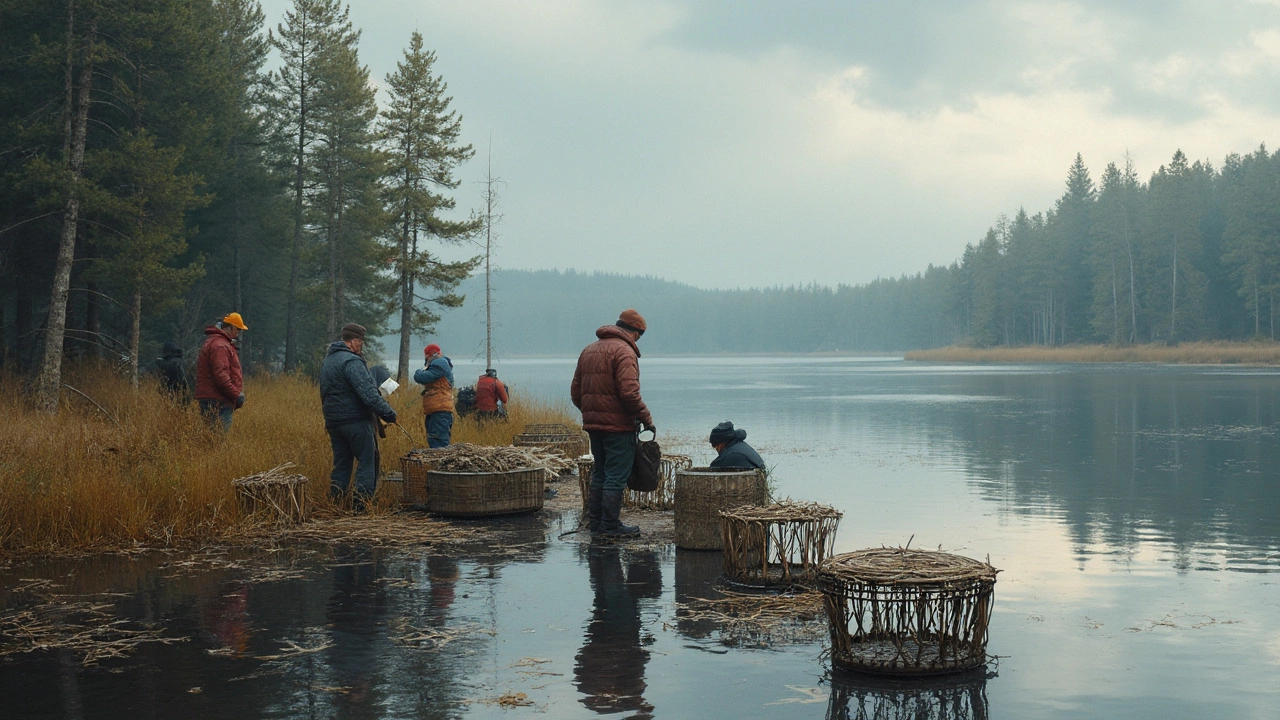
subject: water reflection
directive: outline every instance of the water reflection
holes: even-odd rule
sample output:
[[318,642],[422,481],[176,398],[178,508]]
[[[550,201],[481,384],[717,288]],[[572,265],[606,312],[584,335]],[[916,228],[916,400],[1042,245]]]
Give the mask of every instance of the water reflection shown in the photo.
[[956,676],[913,680],[882,678],[838,672],[831,678],[831,693],[826,718],[830,720],[985,720],[990,716],[986,692],[987,670],[980,670]]
[[675,590],[677,631],[686,638],[697,640],[710,638],[715,632],[721,629],[721,624],[713,620],[691,618],[687,606],[698,601],[719,596],[718,583],[723,574],[723,553],[693,550],[677,549],[675,553]]
[[641,636],[640,599],[658,599],[662,593],[661,568],[653,551],[627,552],[624,572],[624,552],[618,546],[592,545],[586,550],[594,603],[583,646],[575,658],[575,684],[584,697],[580,700],[584,706],[600,714],[631,712],[631,718],[651,718],[654,708],[643,696],[646,687],[645,670],[650,654],[646,648],[654,638]]

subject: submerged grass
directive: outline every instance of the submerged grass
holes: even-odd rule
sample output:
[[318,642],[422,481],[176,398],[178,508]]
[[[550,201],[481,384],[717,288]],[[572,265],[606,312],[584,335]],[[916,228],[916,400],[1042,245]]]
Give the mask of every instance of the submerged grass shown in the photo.
[[1154,344],[1123,346],[1099,345],[1075,345],[1055,347],[1036,346],[977,348],[956,346],[907,352],[904,356],[906,360],[939,362],[1012,363],[1127,363],[1280,365],[1280,342],[1258,341],[1254,342],[1192,342],[1169,345]]
[[[258,376],[246,379],[247,404],[235,414],[231,431],[225,435],[210,428],[194,406],[175,403],[146,380],[137,390],[123,377],[102,366],[86,365],[69,369],[65,381],[91,399],[67,391],[57,416],[34,411],[18,376],[0,374],[0,411],[9,423],[0,437],[0,556],[98,551],[141,546],[169,546],[233,536],[245,527],[230,482],[292,461],[294,471],[309,478],[308,497],[323,512],[331,509],[326,494],[332,455],[320,410],[317,384],[301,376]],[[575,415],[567,405],[522,400],[511,408],[508,422],[477,423],[472,418],[457,419],[453,441],[506,446],[526,423],[559,422],[574,425]],[[398,471],[398,458],[412,448],[426,446],[419,399],[411,384],[391,398],[407,434],[390,427],[381,447],[383,471]],[[387,512],[395,503],[382,499],[376,512]]]

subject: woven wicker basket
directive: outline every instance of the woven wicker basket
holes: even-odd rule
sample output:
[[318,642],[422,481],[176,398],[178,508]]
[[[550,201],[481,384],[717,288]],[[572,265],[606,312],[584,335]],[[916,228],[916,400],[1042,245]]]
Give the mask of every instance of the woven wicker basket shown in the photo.
[[589,436],[582,432],[575,432],[566,428],[564,432],[545,433],[547,432],[531,433],[526,428],[526,432],[516,435],[511,445],[518,447],[539,447],[558,454],[568,460],[572,460],[590,452]]
[[700,468],[677,469],[674,496],[675,545],[680,548],[706,550],[723,550],[720,511],[746,505],[764,505],[768,503],[768,492],[765,472],[758,470]]
[[502,472],[456,472],[430,471],[427,477],[428,511],[446,516],[473,517],[533,512],[544,506],[546,471],[539,468],[526,468]]
[[663,454],[661,458],[659,483],[655,490],[648,492],[643,492],[627,489],[624,495],[624,507],[640,509],[657,510],[670,510],[674,507],[675,497],[674,490],[676,473],[681,470],[691,468],[692,462],[688,456]]
[[443,449],[434,449],[426,450],[418,449],[412,454],[401,457],[401,464],[403,484],[403,495],[402,502],[406,504],[417,504],[426,503],[428,498],[427,487],[427,475],[434,457],[448,451]]
[[729,582],[752,587],[811,585],[816,578],[819,565],[833,553],[836,533],[842,514],[833,508],[815,503],[786,501],[766,506],[745,506],[721,512],[724,556],[723,561],[724,575]]

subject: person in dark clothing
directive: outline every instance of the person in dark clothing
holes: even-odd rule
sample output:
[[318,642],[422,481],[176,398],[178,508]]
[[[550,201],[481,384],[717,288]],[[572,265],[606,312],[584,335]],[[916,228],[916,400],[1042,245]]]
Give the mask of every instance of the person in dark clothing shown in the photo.
[[571,385],[571,401],[582,413],[584,430],[588,431],[595,467],[588,495],[588,526],[592,532],[607,535],[639,535],[639,527],[622,524],[619,518],[623,497],[635,457],[637,425],[654,430],[652,417],[640,394],[637,341],[648,327],[643,317],[633,309],[626,309],[615,324],[597,328],[596,335],[598,340],[585,348],[580,355]]
[[163,346],[161,358],[157,358],[156,362],[162,389],[184,405],[189,404],[192,398],[192,387],[186,371],[183,348],[173,342],[166,342]]
[[726,421],[717,425],[710,433],[709,442],[718,451],[718,456],[709,464],[713,468],[744,468],[765,469],[764,462],[755,450],[744,441],[748,433],[742,429],[736,429],[731,421]]
[[496,369],[489,368],[478,380],[475,386],[475,409],[478,420],[483,420],[506,417],[506,404],[510,401],[506,386],[497,377]]
[[331,476],[330,496],[336,500],[345,496],[351,484],[352,468],[355,463],[355,509],[360,512],[376,490],[376,474],[377,448],[374,424],[375,416],[389,423],[397,422],[397,414],[379,393],[362,355],[366,331],[362,325],[350,323],[342,327],[342,340],[331,344],[320,371],[319,383],[325,426],[329,433],[334,458]]

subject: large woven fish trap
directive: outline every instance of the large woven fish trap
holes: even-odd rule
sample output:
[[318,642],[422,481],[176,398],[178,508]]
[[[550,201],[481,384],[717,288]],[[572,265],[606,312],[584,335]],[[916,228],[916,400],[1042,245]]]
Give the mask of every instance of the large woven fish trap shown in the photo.
[[833,664],[845,670],[888,675],[929,675],[956,672],[984,666],[997,569],[984,562],[942,552],[887,548],[877,548],[842,554],[826,560],[819,568],[817,585],[824,595],[830,627]]
[[990,716],[986,689],[987,673],[979,670],[944,678],[915,679],[857,676],[835,673],[831,679],[831,691],[826,720],[919,720],[926,718],[933,720],[987,720]]
[[540,468],[524,468],[507,471],[487,472],[451,472],[432,470],[428,472],[427,506],[429,511],[441,515],[460,517],[478,517],[533,512],[543,508],[546,471]]
[[721,511],[747,505],[767,505],[768,491],[765,473],[761,470],[749,469],[721,469],[706,467],[678,468],[675,473],[674,506],[675,545],[680,548],[704,550],[723,550],[723,539],[720,515]]
[[427,475],[431,468],[433,461],[447,454],[449,450],[443,449],[414,449],[401,458],[401,465],[403,485],[403,496],[402,501],[406,504],[419,504],[427,502]]
[[589,436],[584,432],[575,430],[563,424],[530,424],[525,426],[524,431],[514,437],[512,445],[519,447],[537,447],[546,451],[555,453],[570,461],[591,451]]
[[818,504],[785,501],[766,506],[744,506],[721,512],[724,575],[729,582],[754,587],[811,585],[816,581],[818,568],[824,560],[833,554],[836,534],[842,514],[832,507]]
[[659,510],[663,511],[673,509],[675,501],[675,477],[678,470],[689,469],[693,464],[689,457],[681,455],[665,455],[661,456],[659,484],[653,491],[645,492],[627,489],[624,495],[624,507],[639,509]]
[[253,519],[279,525],[288,525],[301,523],[307,519],[308,507],[305,487],[309,479],[303,475],[284,472],[294,464],[286,463],[264,472],[233,480],[232,482],[242,514]]

